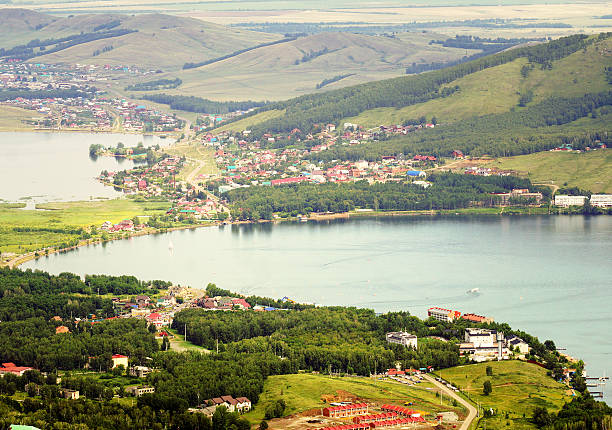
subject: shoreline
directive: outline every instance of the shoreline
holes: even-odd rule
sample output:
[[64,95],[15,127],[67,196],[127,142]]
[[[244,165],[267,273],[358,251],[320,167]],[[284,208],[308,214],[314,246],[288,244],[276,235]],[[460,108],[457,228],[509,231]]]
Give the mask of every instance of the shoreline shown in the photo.
[[[135,237],[167,233],[179,230],[194,229],[216,226],[231,225],[240,225],[291,222],[304,222],[298,217],[291,218],[254,221],[250,220],[234,221],[214,221],[204,224],[171,227],[164,229],[149,229],[133,232],[124,237],[113,237],[104,241],[100,239],[94,240],[89,239],[77,245],[59,250],[44,248],[17,256],[0,266],[4,267],[15,268],[26,262],[53,254],[73,251],[84,246],[95,245],[118,240],[129,239]],[[563,214],[547,212],[537,213],[524,212],[518,213],[504,213],[502,208],[497,212],[468,209],[446,210],[400,211],[366,211],[323,214],[312,214],[305,221],[313,221],[348,220],[352,218],[405,217],[438,217],[461,216],[538,216],[565,215]]]

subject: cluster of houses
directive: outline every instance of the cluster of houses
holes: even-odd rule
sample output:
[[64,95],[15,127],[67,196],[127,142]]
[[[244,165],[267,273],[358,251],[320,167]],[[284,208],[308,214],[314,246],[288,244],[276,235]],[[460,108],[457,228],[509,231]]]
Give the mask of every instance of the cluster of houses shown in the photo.
[[177,186],[175,177],[183,165],[183,160],[178,157],[166,157],[149,167],[138,167],[122,172],[122,176],[117,176],[118,172],[108,171],[103,171],[97,179],[103,183],[121,188],[125,194],[139,194],[150,197],[168,196],[179,200],[185,196],[177,192]]
[[[145,131],[145,124],[148,124],[148,131],[172,131],[182,126],[182,122],[171,115],[127,103],[120,99],[109,99],[96,96],[92,99],[82,97],[66,98],[47,98],[41,99],[19,98],[8,100],[2,103],[35,111],[40,114],[29,122],[36,127],[46,129],[63,129],[109,131],[113,128],[114,114],[119,112],[125,131]],[[0,90],[27,90],[32,91],[76,89],[93,94],[94,84],[99,86],[105,82],[124,74],[144,76],[155,72],[151,70],[144,71],[134,67],[125,66],[71,65],[62,65],[38,63],[21,63],[6,61],[0,63]]]
[[207,297],[200,299],[196,301],[196,305],[205,309],[210,310],[247,310],[251,309],[251,305],[242,298],[228,297],[219,296],[215,297]]
[[121,119],[123,128],[127,131],[167,132],[177,131],[183,127],[183,121],[174,116],[158,110],[148,108],[144,105],[131,102],[124,99],[115,98],[105,101],[114,111],[118,112]]
[[348,403],[346,402],[341,404],[333,404],[322,409],[321,415],[328,418],[339,419],[344,419],[348,418],[352,419],[352,423],[324,427],[317,430],[366,430],[378,428],[383,428],[394,427],[413,424],[425,423],[422,413],[411,409],[395,405],[385,404],[379,407],[380,411],[376,412],[371,411],[367,403]]
[[190,411],[202,413],[210,417],[212,417],[218,407],[225,407],[228,412],[232,412],[245,413],[251,410],[252,404],[248,398],[242,397],[235,398],[230,395],[223,396],[206,400],[204,403],[196,408],[190,409]]

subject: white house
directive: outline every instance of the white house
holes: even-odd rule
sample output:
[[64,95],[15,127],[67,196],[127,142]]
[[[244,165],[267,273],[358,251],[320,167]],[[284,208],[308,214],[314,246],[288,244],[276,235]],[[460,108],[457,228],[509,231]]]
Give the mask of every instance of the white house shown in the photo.
[[592,194],[590,200],[590,204],[593,206],[606,208],[608,207],[612,207],[612,194]]
[[555,206],[567,207],[574,206],[583,206],[587,197],[585,196],[581,196],[559,195],[555,195]]
[[388,343],[393,343],[403,345],[407,347],[413,347],[415,350],[417,347],[417,336],[412,334],[406,333],[408,332],[390,332],[386,334],[386,339]]
[[509,349],[516,350],[518,347],[518,351],[522,354],[526,354],[529,353],[529,345],[523,340],[517,336],[513,335],[509,335],[506,340],[506,345]]

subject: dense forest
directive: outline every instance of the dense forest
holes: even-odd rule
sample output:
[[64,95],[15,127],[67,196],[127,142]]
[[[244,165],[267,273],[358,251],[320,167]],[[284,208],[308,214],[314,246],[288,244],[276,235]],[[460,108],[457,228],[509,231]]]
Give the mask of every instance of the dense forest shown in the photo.
[[[93,97],[93,92],[85,92],[75,88],[73,89],[59,89],[37,90],[16,89],[2,90],[0,92],[0,101],[12,100],[17,98],[32,99],[59,98],[73,98],[80,97],[89,98]],[[90,90],[96,91],[93,88]]]
[[151,91],[163,89],[171,89],[176,88],[182,84],[182,81],[179,77],[174,79],[161,79],[129,85],[125,87],[125,91]]
[[273,187],[258,187],[240,188],[229,191],[225,195],[231,206],[233,216],[238,219],[272,219],[273,213],[289,214],[293,216],[315,212],[344,212],[359,208],[366,208],[376,210],[436,210],[466,208],[474,205],[487,206],[495,205],[499,202],[491,193],[509,192],[514,188],[527,188],[540,191],[545,195],[549,195],[549,189],[534,187],[529,180],[511,176],[478,176],[444,173],[428,176],[432,186],[427,188],[407,182],[375,183],[371,185],[366,181],[361,181],[343,184],[332,183],[318,184],[303,183]]
[[596,37],[589,38],[585,35],[568,36],[543,44],[509,50],[451,67],[423,74],[378,81],[335,90],[322,94],[306,95],[283,102],[271,103],[257,111],[272,109],[286,110],[282,116],[271,119],[252,127],[255,136],[259,136],[266,132],[287,132],[297,128],[305,132],[311,132],[315,124],[335,122],[348,117],[355,116],[364,111],[380,107],[392,107],[399,108],[450,95],[460,89],[456,87],[445,87],[444,85],[469,74],[510,62],[518,58],[526,58],[531,62],[542,67],[549,67],[552,61],[565,57],[585,47],[596,40],[610,37],[611,33],[603,33]]
[[224,114],[241,110],[247,110],[256,107],[266,106],[266,102],[243,101],[239,102],[219,102],[193,96],[170,95],[161,93],[159,94],[149,94],[142,96],[142,99],[149,100],[157,103],[168,104],[173,109],[182,110],[191,112],[215,114]]

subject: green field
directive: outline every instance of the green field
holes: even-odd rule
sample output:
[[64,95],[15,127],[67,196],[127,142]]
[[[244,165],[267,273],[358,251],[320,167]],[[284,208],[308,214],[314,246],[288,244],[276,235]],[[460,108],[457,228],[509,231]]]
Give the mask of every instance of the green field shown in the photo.
[[612,193],[612,150],[598,150],[584,153],[544,152],[505,158],[499,158],[487,164],[488,167],[496,167],[502,169],[509,169],[521,172],[528,172],[531,181],[537,183],[545,183],[561,187],[568,186],[575,186],[597,193]]
[[[571,396],[566,393],[567,387],[555,381],[547,375],[547,370],[534,364],[517,361],[502,361],[460,366],[438,372],[444,379],[459,387],[473,402],[480,403],[481,408],[492,408],[497,410],[496,416],[481,421],[477,429],[485,428],[494,429],[504,428],[511,429],[535,429],[536,427],[528,421],[532,414],[534,408],[539,406],[548,408],[549,412],[559,410],[565,402],[571,400]],[[483,385],[486,380],[490,380],[494,391],[488,396],[483,395]],[[493,370],[493,376],[486,376],[486,366],[491,366]]]
[[[149,215],[162,214],[169,208],[170,204],[166,202],[137,202],[130,200],[119,199],[115,200],[71,202],[38,204],[37,208],[46,210],[28,210],[0,207],[0,251],[8,253],[16,253],[20,254],[70,241],[79,237],[79,235],[66,232],[45,231],[44,229],[68,230],[80,227],[98,226],[106,220],[116,223],[124,219],[130,219],[138,215]],[[32,231],[14,231],[16,227],[30,228]]]
[[414,402],[412,408],[430,413],[453,410],[459,414],[466,414],[460,406],[454,407],[444,400],[442,406],[434,391],[427,390],[433,385],[424,382],[417,385],[418,388],[410,387],[391,381],[383,381],[365,377],[331,377],[323,375],[302,373],[296,374],[270,376],[266,381],[263,392],[255,409],[244,416],[252,423],[259,423],[264,417],[266,406],[278,399],[282,398],[286,403],[285,415],[291,415],[309,410],[322,408],[327,404],[322,401],[321,395],[328,395],[349,394],[368,401],[380,403],[392,403],[401,405],[405,402]]

